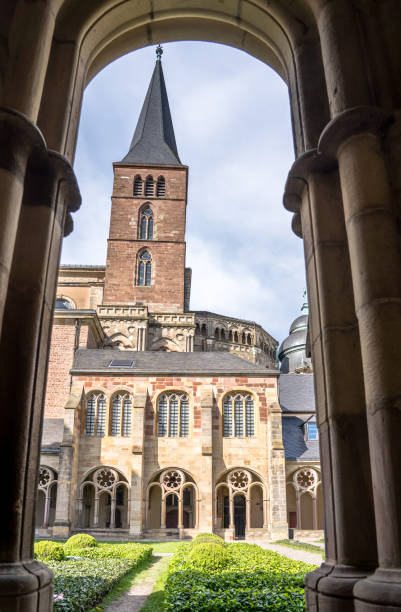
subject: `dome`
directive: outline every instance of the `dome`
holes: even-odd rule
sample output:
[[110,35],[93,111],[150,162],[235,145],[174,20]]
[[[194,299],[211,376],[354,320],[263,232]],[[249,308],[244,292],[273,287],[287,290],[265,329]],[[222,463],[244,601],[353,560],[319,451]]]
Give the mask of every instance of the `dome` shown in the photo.
[[289,330],[289,334],[291,334],[296,331],[300,329],[304,329],[307,330],[308,322],[308,315],[304,314],[306,315],[301,315],[295,319],[291,325]]
[[289,335],[284,340],[278,350],[278,356],[280,363],[280,372],[287,373],[302,371],[306,368],[311,369],[311,360],[306,355],[306,350],[308,327],[308,306],[305,299],[306,295],[304,293],[304,303],[301,310],[302,314],[295,319],[292,323],[289,330]]
[[307,329],[306,327],[303,329],[301,329],[290,334],[282,343],[279,349],[278,355],[280,360],[289,352],[297,349],[301,350],[305,350],[307,333]]

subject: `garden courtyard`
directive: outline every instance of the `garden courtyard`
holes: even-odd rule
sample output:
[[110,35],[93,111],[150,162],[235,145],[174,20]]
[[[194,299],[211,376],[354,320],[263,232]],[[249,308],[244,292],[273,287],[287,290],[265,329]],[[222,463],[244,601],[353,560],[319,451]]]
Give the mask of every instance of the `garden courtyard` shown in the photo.
[[227,543],[214,534],[201,534],[189,542],[101,542],[86,534],[78,534],[65,541],[40,540],[35,543],[35,557],[50,567],[54,574],[54,611],[98,612],[104,610],[111,612],[205,611],[256,610],[301,611],[305,609],[304,596],[304,576],[322,562],[323,548],[321,541],[314,544],[286,541],[261,546],[244,542]]

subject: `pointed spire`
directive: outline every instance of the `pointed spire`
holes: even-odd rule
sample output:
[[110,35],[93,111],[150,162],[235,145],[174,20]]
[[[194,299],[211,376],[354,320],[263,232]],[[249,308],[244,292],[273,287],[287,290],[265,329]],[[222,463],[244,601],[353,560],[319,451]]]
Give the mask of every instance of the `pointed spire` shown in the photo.
[[181,165],[177,149],[161,62],[162,48],[159,44],[156,50],[156,63],[151,80],[133,137],[129,151],[121,163],[131,163]]

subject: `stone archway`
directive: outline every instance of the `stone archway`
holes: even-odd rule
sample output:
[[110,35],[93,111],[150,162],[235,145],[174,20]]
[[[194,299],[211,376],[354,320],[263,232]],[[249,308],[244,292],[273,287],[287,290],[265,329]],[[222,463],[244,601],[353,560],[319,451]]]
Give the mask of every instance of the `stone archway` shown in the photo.
[[39,473],[39,481],[37,495],[37,500],[35,520],[35,526],[37,530],[46,530],[53,525],[55,518],[55,514],[57,494],[57,487],[58,483],[57,478],[57,472],[53,469],[47,466],[41,465]]
[[198,524],[198,500],[197,487],[191,476],[184,470],[176,468],[168,468],[156,474],[151,480],[147,488],[146,503],[146,529],[160,529],[162,533],[169,529],[176,529],[180,530],[189,529],[196,529]]
[[[234,537],[240,539],[254,535],[262,537],[267,534],[268,525],[267,516],[267,495],[265,486],[260,477],[254,470],[239,467],[223,472],[218,479],[215,489],[215,510],[214,527],[216,531],[226,538]],[[225,529],[230,531],[225,533]]]
[[[198,9],[188,2],[139,3],[132,0],[105,0],[77,5],[74,0],[62,0],[58,3],[5,0],[1,8],[5,52],[0,54],[1,103],[5,145],[0,175],[0,187],[3,198],[0,228],[0,313],[1,405],[14,407],[1,416],[0,431],[8,433],[1,448],[4,463],[11,467],[3,485],[9,493],[4,522],[4,562],[22,571],[8,581],[17,600],[29,592],[28,610],[36,608],[36,592],[31,595],[28,559],[32,557],[34,503],[51,308],[61,235],[72,230],[71,212],[79,206],[80,198],[69,162],[48,150],[53,149],[72,161],[84,83],[117,56],[155,40],[204,39],[235,45],[269,63],[288,79],[292,107],[297,161],[289,173],[284,204],[294,213],[293,230],[304,237],[311,316],[311,344],[315,367],[323,474],[329,495],[325,495],[328,557],[333,563],[324,565],[309,582],[309,607],[318,605],[317,587],[330,610],[331,600],[338,593],[345,609],[354,609],[352,585],[359,610],[368,602],[373,610],[401,603],[401,573],[387,567],[400,567],[401,545],[398,536],[401,512],[399,413],[394,403],[401,394],[400,356],[392,350],[394,339],[401,335],[401,261],[398,226],[400,149],[399,108],[401,95],[399,46],[394,26],[401,18],[399,2],[302,0],[261,2],[217,3],[207,1]],[[376,539],[371,480],[374,484],[376,521],[381,531]],[[51,576],[42,582],[43,598],[49,595]],[[372,578],[362,579],[379,564],[382,568]],[[61,466],[70,449],[63,449]],[[18,343],[27,350],[13,350]],[[37,130],[37,121],[47,142]]]
[[128,529],[129,503],[129,486],[126,478],[117,469],[106,466],[101,466],[89,472],[84,478],[79,489],[79,495],[76,500],[77,508],[77,527],[81,527],[93,529]]

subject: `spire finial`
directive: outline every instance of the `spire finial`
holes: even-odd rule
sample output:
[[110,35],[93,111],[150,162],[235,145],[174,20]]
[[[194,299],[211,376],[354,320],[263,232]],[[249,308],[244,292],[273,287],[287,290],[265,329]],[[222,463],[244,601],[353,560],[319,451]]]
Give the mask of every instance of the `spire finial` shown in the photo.
[[163,53],[163,49],[161,45],[159,44],[156,49],[156,53],[157,61],[161,61],[161,57]]
[[301,312],[305,314],[308,314],[309,310],[308,306],[307,293],[306,288],[303,293],[303,306],[302,304]]

